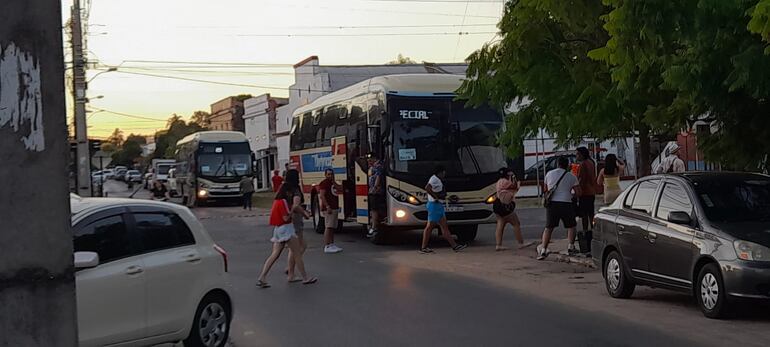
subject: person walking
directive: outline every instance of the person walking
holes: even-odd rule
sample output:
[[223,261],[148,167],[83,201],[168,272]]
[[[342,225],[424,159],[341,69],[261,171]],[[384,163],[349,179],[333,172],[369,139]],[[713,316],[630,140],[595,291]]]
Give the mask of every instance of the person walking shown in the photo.
[[278,170],[274,170],[273,172],[273,176],[271,180],[273,191],[277,193],[279,190],[284,181],[284,177],[280,175],[280,171]]
[[372,162],[370,166],[370,173],[368,183],[368,199],[369,203],[370,219],[372,227],[368,230],[368,237],[374,237],[379,230],[379,227],[382,215],[386,213],[386,201],[383,186],[383,166],[382,161],[376,158],[372,158]]
[[428,214],[428,220],[423,235],[420,253],[427,254],[435,252],[429,246],[430,237],[432,232],[436,227],[440,228],[442,235],[450,245],[455,252],[460,251],[468,246],[464,244],[457,244],[453,238],[448,228],[444,205],[447,194],[442,180],[446,175],[446,169],[440,165],[434,169],[433,176],[431,176],[425,189],[428,194],[427,210]]
[[[272,267],[280,256],[284,248],[289,248],[294,259],[294,264],[299,271],[302,279],[302,284],[311,284],[317,282],[317,278],[313,277],[309,277],[304,266],[303,255],[299,241],[292,222],[292,211],[297,209],[299,206],[290,207],[286,199],[290,194],[288,185],[282,185],[274,200],[270,216],[270,225],[274,226],[273,235],[271,242],[273,243],[271,255],[266,259],[256,285],[261,288],[267,288],[271,285],[266,281],[268,274]],[[288,268],[288,278],[290,282],[294,280],[294,267]]]
[[581,220],[583,233],[589,234],[592,226],[595,213],[595,203],[597,187],[596,184],[597,179],[596,174],[596,167],[595,163],[591,157],[589,151],[586,147],[577,147],[576,155],[580,165],[578,176],[578,181],[580,188],[580,192],[578,195],[578,216]]
[[252,178],[248,176],[242,176],[240,183],[240,191],[243,197],[243,208],[245,211],[248,207],[248,210],[252,210],[252,196],[255,191],[253,183]]
[[336,192],[341,190],[341,186],[335,182],[334,172],[331,168],[324,171],[325,179],[319,185],[320,209],[323,215],[325,227],[324,236],[324,253],[331,254],[338,253],[344,250],[334,243],[334,233],[338,226],[339,200]]
[[608,154],[605,159],[605,167],[601,169],[597,178],[597,185],[602,186],[604,191],[603,198],[604,204],[611,204],[619,196],[622,191],[620,184],[620,178],[623,174],[625,169],[625,164],[617,158],[615,154]]
[[684,161],[679,157],[680,148],[678,144],[674,144],[668,151],[667,156],[663,159],[661,163],[658,167],[656,173],[660,174],[667,173],[682,173],[686,170]]
[[580,186],[576,177],[568,171],[569,167],[569,161],[567,157],[560,157],[557,161],[558,167],[545,175],[546,190],[546,200],[547,204],[546,211],[546,226],[542,235],[542,243],[537,246],[537,260],[543,260],[548,256],[549,252],[548,246],[550,242],[553,230],[561,222],[568,232],[568,253],[577,253],[575,245],[576,209],[574,208],[573,198],[576,194],[579,195]]
[[532,242],[525,244],[522,234],[521,229],[520,221],[515,211],[515,196],[519,189],[520,185],[512,169],[505,167],[498,170],[499,174],[499,179],[496,184],[496,196],[493,205],[493,210],[496,216],[497,223],[496,228],[496,251],[501,251],[509,249],[504,247],[502,243],[504,230],[508,224],[512,225],[516,239],[520,249],[532,246]]
[[[284,183],[286,187],[284,193],[281,197],[288,202],[291,213],[292,223],[298,240],[300,245],[299,249],[301,258],[307,249],[306,241],[305,243],[303,230],[304,224],[304,220],[311,217],[310,213],[304,208],[304,195],[300,187],[299,172],[291,168],[286,174],[286,179]],[[296,266],[294,252],[290,249],[288,253],[288,265],[286,273],[289,277],[290,282],[298,280],[292,277]]]

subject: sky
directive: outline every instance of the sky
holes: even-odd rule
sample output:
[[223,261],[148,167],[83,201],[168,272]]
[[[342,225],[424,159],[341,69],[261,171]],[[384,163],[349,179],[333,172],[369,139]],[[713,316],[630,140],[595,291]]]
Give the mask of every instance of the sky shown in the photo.
[[[117,127],[125,133],[151,134],[165,127],[165,120],[175,113],[186,118],[197,110],[210,111],[210,104],[227,96],[240,94],[288,96],[287,88],[294,82],[293,65],[311,55],[317,55],[322,65],[384,64],[402,54],[418,62],[425,61],[439,63],[460,62],[485,43],[495,38],[496,24],[502,15],[503,0],[134,0],[81,0],[81,6],[88,10],[87,43],[89,62],[88,78],[93,78],[88,87],[89,107],[89,136],[106,137]],[[62,0],[63,23],[69,20],[72,0]],[[71,60],[70,44],[65,42],[65,60]],[[99,73],[116,66],[118,71]],[[72,106],[68,104],[68,114],[71,121]],[[191,80],[241,85],[225,85]]]

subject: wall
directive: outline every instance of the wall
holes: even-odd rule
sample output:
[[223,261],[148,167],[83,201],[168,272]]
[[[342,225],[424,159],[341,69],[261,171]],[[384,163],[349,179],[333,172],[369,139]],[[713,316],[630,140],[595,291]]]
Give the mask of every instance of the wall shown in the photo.
[[34,0],[3,0],[0,4],[0,164],[0,181],[6,185],[0,192],[0,244],[3,248],[0,254],[0,346],[77,346],[75,290],[67,170],[68,149],[64,97],[64,73],[62,45],[62,17],[60,1]]

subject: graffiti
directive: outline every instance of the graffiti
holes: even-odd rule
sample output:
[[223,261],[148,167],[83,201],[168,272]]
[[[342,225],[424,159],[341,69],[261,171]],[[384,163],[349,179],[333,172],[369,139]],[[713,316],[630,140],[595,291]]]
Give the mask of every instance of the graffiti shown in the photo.
[[41,86],[40,68],[38,60],[28,53],[23,51],[12,43],[4,48],[0,45],[0,129],[10,127],[13,131],[22,133],[22,140],[27,150],[36,151],[43,151],[45,147]]

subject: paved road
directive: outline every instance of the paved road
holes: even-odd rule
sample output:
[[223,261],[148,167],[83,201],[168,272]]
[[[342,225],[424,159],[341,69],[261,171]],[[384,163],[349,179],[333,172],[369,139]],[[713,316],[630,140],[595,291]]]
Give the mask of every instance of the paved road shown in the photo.
[[[259,268],[270,251],[270,230],[260,212],[249,212],[234,208],[203,208],[195,211],[216,241],[228,251],[237,309],[231,335],[234,346],[395,346],[445,345],[450,346],[572,345],[580,346],[693,345],[692,341],[671,331],[663,331],[615,316],[577,308],[490,281],[469,277],[461,266],[477,264],[490,255],[494,240],[492,227],[482,227],[479,239],[467,254],[454,254],[442,240],[433,239],[438,255],[418,255],[416,251],[419,232],[399,235],[394,246],[374,246],[364,239],[356,228],[337,236],[338,244],[346,250],[336,255],[322,254],[320,245],[321,238],[306,227],[305,234],[311,246],[306,255],[307,269],[321,280],[313,286],[285,283],[283,272],[286,263],[282,259],[268,278],[273,288],[259,290],[254,285]],[[527,236],[539,236],[542,213],[538,210],[524,210],[522,214]],[[427,262],[443,262],[446,257],[447,263],[424,266]],[[507,242],[512,245],[512,235],[506,235]],[[698,312],[692,312],[692,318],[700,319]],[[521,253],[534,254],[533,249]],[[551,263],[555,266],[575,266]]]

